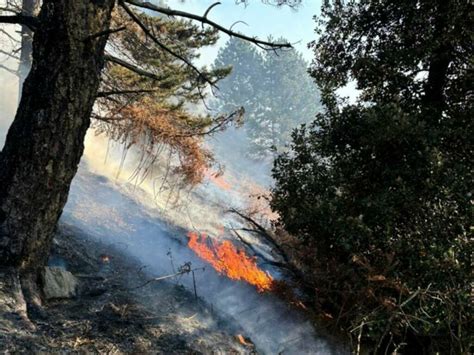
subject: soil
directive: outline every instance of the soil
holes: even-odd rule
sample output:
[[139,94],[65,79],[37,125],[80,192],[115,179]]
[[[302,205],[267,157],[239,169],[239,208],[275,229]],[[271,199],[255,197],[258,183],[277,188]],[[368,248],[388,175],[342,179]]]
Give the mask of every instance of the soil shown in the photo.
[[[78,295],[72,299],[52,300],[45,302],[43,308],[28,313],[29,323],[22,315],[0,314],[0,353],[55,353],[120,354],[124,353],[147,354],[255,354],[254,347],[239,328],[219,318],[207,304],[185,289],[173,278],[141,286],[151,279],[142,265],[119,251],[94,240],[77,228],[63,224],[58,227],[55,239],[50,264],[63,267],[74,274],[79,280]],[[8,287],[4,277],[0,287],[0,306],[9,302],[3,289]]]

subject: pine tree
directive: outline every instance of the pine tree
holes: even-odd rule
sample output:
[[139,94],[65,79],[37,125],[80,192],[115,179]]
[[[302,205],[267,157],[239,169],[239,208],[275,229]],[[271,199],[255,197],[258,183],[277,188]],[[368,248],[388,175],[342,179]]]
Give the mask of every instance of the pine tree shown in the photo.
[[[205,97],[207,82],[196,76],[195,72],[192,68],[177,61],[176,57],[156,46],[127,17],[123,10],[116,10],[113,17],[113,26],[117,27],[126,25],[130,30],[120,32],[110,37],[109,42],[110,51],[119,50],[121,55],[136,66],[154,75],[154,77],[145,77],[113,62],[106,66],[98,99],[96,103],[96,111],[93,115],[96,132],[102,133],[128,147],[135,146],[146,154],[138,168],[142,173],[146,173],[165,146],[171,156],[177,156],[179,163],[175,168],[174,179],[181,179],[183,183],[195,184],[201,181],[204,172],[213,162],[211,153],[202,146],[204,133],[216,126],[222,127],[235,116],[222,116],[214,117],[191,112],[186,106],[196,104]],[[159,41],[173,52],[191,62],[199,57],[199,48],[215,44],[218,38],[217,30],[210,28],[203,29],[190,21],[169,18],[162,16],[151,16],[144,13],[138,15],[140,20],[148,26]],[[216,68],[210,71],[204,67],[199,70],[209,80],[216,82],[229,73],[229,69]]]
[[307,73],[307,64],[299,53],[293,50],[274,52],[270,51],[260,52],[239,39],[231,38],[220,51],[214,63],[214,67],[232,66],[232,71],[230,75],[219,83],[218,102],[217,107],[221,109],[229,109],[241,106],[245,108],[245,128],[249,138],[249,155],[256,157],[262,157],[270,155],[274,149],[283,150],[289,140],[291,131],[302,123],[312,121],[319,107],[319,101],[318,90]]

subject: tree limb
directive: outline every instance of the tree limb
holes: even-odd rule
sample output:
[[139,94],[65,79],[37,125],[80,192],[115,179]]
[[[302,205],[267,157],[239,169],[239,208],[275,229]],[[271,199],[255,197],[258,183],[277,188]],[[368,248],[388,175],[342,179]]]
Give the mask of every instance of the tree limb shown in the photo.
[[24,25],[28,27],[32,30],[34,30],[37,26],[39,22],[37,18],[32,16],[28,16],[20,14],[15,14],[17,15],[0,15],[0,23],[15,24],[19,24]]
[[104,97],[116,95],[134,94],[149,93],[150,93],[158,91],[160,89],[134,89],[136,90],[130,89],[132,90],[120,90],[106,91],[102,91],[97,93],[97,97]]
[[[265,49],[286,48],[292,48],[292,45],[289,43],[276,43],[260,40],[255,37],[250,37],[237,32],[235,32],[222,26],[215,22],[210,20],[206,17],[207,13],[203,16],[181,11],[154,5],[149,2],[145,2],[137,0],[122,0],[122,2],[126,2],[135,6],[150,10],[164,14],[168,16],[175,16],[182,17],[198,21],[202,23],[207,24],[220,31],[227,34],[232,37],[236,37],[242,39],[260,46]],[[213,6],[218,5],[214,4]]]
[[162,76],[164,77],[161,77],[155,74],[142,69],[134,65],[114,56],[107,54],[104,55],[105,60],[112,62],[128,69],[142,76],[143,76],[159,81],[165,80],[168,77]]

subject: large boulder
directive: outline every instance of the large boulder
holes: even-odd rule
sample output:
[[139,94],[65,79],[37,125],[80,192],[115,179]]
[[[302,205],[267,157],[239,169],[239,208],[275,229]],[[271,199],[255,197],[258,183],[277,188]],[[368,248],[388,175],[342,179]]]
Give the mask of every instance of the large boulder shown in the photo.
[[77,291],[78,282],[74,275],[68,271],[62,268],[58,267],[45,267],[43,273],[43,289],[46,299],[70,298],[75,296]]

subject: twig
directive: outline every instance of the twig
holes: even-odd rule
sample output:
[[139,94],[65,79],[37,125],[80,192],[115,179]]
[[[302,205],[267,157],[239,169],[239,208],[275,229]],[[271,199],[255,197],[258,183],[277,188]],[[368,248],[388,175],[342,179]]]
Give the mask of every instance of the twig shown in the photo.
[[10,53],[1,49],[0,48],[0,53],[1,53],[17,60],[21,60],[20,59],[17,55],[16,57],[13,53]]

